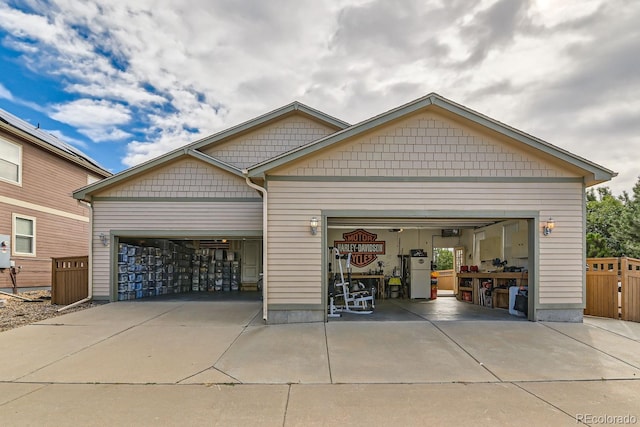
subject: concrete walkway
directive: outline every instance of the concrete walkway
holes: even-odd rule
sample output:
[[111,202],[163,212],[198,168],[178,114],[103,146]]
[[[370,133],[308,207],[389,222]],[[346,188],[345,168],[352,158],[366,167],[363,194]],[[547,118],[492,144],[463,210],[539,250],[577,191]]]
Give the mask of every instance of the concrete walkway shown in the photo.
[[289,426],[338,425],[459,425],[576,425],[577,419],[591,425],[640,422],[640,324],[587,317],[584,324],[542,323],[503,320],[437,321],[420,317],[420,305],[415,305],[416,320],[375,322],[359,321],[263,326],[260,302],[165,301],[151,300],[108,304],[0,333],[0,425],[246,425]]

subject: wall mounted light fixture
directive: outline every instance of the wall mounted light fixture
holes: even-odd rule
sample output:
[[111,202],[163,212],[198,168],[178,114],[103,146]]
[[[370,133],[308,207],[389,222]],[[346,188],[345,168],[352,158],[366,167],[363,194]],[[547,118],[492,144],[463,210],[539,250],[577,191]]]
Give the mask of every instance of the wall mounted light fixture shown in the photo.
[[312,217],[310,221],[310,230],[312,235],[316,235],[319,223],[319,221],[317,217]]
[[99,238],[101,242],[105,247],[109,245],[109,240],[108,236],[103,233],[102,232],[99,236]]
[[552,232],[555,227],[555,222],[551,217],[544,223],[543,228],[543,235],[547,236],[552,233]]

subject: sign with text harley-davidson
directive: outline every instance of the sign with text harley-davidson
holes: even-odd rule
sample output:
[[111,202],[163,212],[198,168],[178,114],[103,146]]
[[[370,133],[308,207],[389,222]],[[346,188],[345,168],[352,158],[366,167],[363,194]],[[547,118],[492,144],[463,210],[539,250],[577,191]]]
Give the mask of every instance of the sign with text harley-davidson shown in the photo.
[[334,241],[334,246],[339,250],[341,254],[352,253],[351,264],[357,267],[364,267],[370,264],[377,259],[377,255],[385,255],[385,241],[377,241],[377,235],[366,231],[363,229],[357,229],[357,230],[343,234],[343,241]]

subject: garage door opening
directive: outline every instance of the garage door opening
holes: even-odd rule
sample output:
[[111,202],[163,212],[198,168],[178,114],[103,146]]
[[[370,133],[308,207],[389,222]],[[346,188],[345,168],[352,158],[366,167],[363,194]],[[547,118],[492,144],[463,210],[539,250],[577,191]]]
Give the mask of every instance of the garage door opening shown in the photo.
[[262,241],[255,239],[228,239],[222,238],[188,239],[119,237],[117,241],[117,258],[115,262],[115,293],[117,301],[135,300],[166,295],[187,294],[226,297],[242,293],[243,299],[260,298],[258,290],[261,268],[261,253]]
[[[334,294],[334,308],[345,315],[328,320],[416,320],[416,316],[429,320],[459,320],[482,319],[525,320],[531,317],[533,298],[528,298],[534,281],[528,270],[534,265],[533,246],[533,218],[474,218],[466,219],[329,217],[327,221],[327,241],[329,248],[336,248],[343,254],[351,253],[350,280],[358,289],[371,289],[375,295],[375,308],[371,314],[356,314],[339,308],[345,306],[345,296]],[[327,289],[332,289],[337,279],[337,260],[329,254]],[[516,310],[516,298],[520,304]]]

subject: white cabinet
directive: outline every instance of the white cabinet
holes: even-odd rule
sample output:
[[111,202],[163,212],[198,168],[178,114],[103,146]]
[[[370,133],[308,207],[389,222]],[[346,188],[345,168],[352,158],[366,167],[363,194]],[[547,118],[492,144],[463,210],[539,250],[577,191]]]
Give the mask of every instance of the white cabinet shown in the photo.
[[494,237],[490,237],[480,241],[480,260],[483,261],[491,260],[497,258],[502,258],[502,239],[499,235]]
[[512,239],[512,246],[511,250],[513,258],[528,258],[528,232],[525,230],[513,234]]

